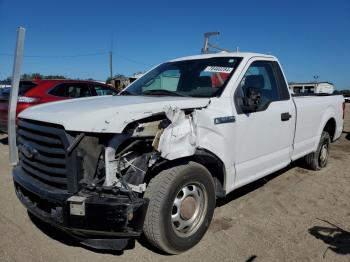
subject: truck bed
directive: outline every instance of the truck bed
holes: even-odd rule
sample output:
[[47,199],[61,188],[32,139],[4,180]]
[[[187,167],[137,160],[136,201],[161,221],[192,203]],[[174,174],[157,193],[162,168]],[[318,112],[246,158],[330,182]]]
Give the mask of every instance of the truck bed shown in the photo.
[[342,95],[315,95],[302,95],[292,96],[296,107],[296,127],[294,141],[294,150],[292,156],[292,161],[306,154],[316,150],[322,131],[330,117],[334,120],[337,128],[333,135],[332,140],[336,140],[341,134],[343,126],[343,116],[342,104],[344,100]]

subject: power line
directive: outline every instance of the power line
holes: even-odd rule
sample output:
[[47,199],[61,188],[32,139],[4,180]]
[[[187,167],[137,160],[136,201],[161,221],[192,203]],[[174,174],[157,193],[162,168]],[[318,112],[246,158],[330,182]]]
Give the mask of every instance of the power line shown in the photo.
[[[82,57],[91,56],[104,55],[109,53],[107,52],[98,52],[94,53],[81,54],[71,55],[24,55],[24,57],[33,58],[71,58]],[[13,57],[13,54],[5,53],[0,53],[0,56],[8,56]]]
[[[24,57],[29,58],[69,58],[86,57],[93,56],[106,55],[110,55],[111,51],[108,52],[104,52],[88,53],[84,54],[66,55],[24,55]],[[142,62],[136,60],[113,52],[113,55],[130,62],[141,65],[146,66],[150,66],[152,65]],[[0,53],[0,56],[5,56],[12,57],[15,55],[8,53]]]
[[117,54],[114,52],[113,54],[118,57],[128,61],[134,63],[146,66],[151,66],[150,64],[144,63],[133,59],[119,54]]

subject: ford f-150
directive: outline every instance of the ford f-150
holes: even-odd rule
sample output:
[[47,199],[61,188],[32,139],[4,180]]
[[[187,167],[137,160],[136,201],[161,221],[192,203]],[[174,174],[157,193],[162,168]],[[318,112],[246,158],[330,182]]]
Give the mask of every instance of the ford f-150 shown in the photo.
[[30,212],[39,218],[69,233],[85,245],[96,248],[123,249],[130,239],[134,239],[143,233],[151,244],[164,251],[173,254],[182,252],[194,246],[202,238],[210,224],[216,204],[216,199],[221,198],[236,189],[285,167],[296,159],[303,158],[310,169],[319,170],[327,165],[330,143],[339,138],[343,130],[344,98],[336,95],[292,96],[289,91],[286,79],[277,59],[270,55],[237,52],[199,55],[172,60],[155,67],[126,88],[118,96],[91,97],[35,106],[24,111],[19,116],[17,131],[17,145],[20,159],[13,170],[14,183],[17,196]]

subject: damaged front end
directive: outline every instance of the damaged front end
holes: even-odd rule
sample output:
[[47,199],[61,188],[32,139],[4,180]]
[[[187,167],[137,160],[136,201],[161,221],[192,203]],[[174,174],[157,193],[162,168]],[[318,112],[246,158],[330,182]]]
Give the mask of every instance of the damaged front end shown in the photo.
[[117,185],[120,187],[128,188],[138,193],[144,192],[147,184],[143,183],[145,175],[159,160],[172,160],[193,155],[196,149],[197,141],[195,123],[195,111],[191,110],[189,114],[177,108],[167,107],[164,114],[160,114],[138,121],[130,123],[125,129],[123,134],[113,136],[105,150],[104,158],[105,164],[105,173],[106,175],[104,185],[109,186]]
[[181,110],[177,108],[168,107],[164,109],[164,113],[157,114],[137,121],[130,122],[121,134],[104,134],[68,132],[61,126],[31,120],[21,119],[18,125],[18,143],[20,163],[13,171],[16,193],[19,198],[32,214],[71,234],[83,244],[94,248],[121,249],[125,248],[128,239],[139,236],[142,232],[144,218],[147,210],[148,199],[142,198],[147,186],[145,177],[152,176],[153,168],[165,161],[193,155],[197,145],[196,125],[196,110]]

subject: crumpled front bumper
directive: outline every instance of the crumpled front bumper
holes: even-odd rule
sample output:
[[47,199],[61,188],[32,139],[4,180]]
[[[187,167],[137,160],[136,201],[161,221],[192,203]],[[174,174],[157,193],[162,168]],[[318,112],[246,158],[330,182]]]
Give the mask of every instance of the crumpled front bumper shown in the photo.
[[26,175],[20,167],[14,167],[13,173],[16,195],[28,210],[32,214],[41,220],[52,225],[57,228],[66,232],[76,239],[82,244],[93,248],[100,249],[122,250],[127,246],[130,239],[140,236],[142,232],[143,224],[149,200],[141,198],[137,198],[131,199],[125,195],[121,195],[101,193],[98,194],[94,193],[89,194],[81,192],[77,198],[84,199],[78,203],[71,200],[73,195],[63,190],[56,189],[44,184],[30,176]]

